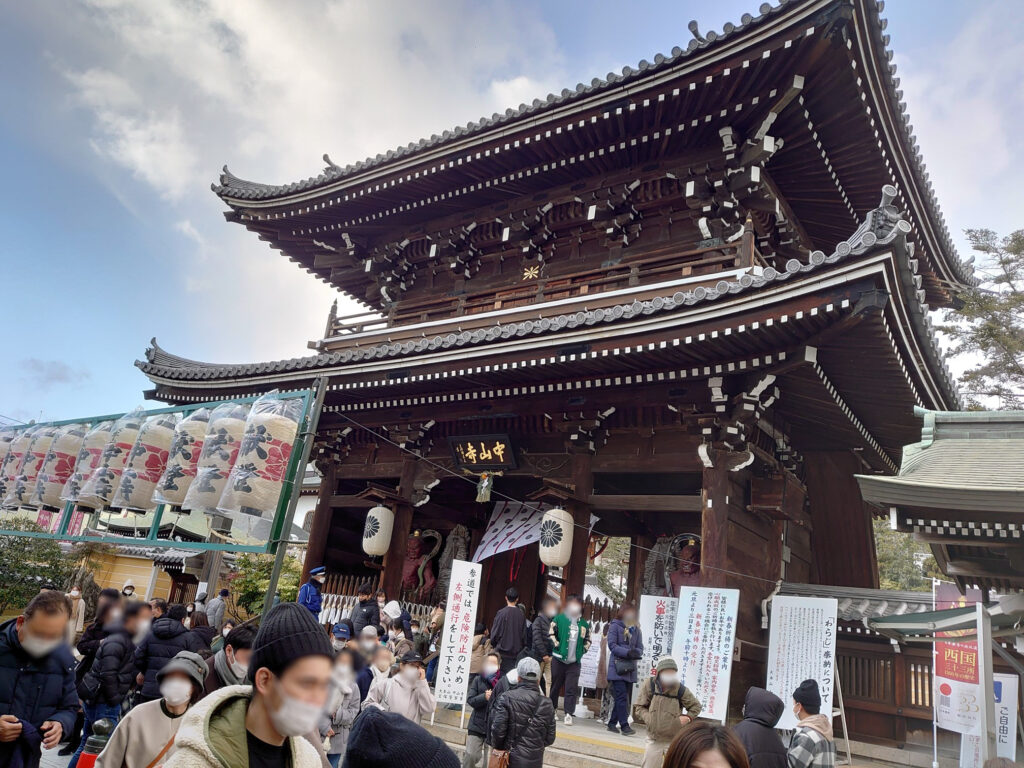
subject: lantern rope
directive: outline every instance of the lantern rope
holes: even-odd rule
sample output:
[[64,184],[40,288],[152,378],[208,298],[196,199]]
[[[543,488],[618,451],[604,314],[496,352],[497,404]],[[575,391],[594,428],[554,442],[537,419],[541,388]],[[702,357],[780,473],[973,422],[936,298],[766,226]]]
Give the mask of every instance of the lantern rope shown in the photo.
[[[441,465],[392,440],[386,436],[342,413],[341,416],[353,425],[365,431],[378,439],[391,445],[440,471],[476,486],[476,482],[468,477]],[[677,562],[695,565],[699,568],[757,581],[772,585],[776,585],[779,581],[706,564],[699,561],[691,561],[680,557],[676,557]],[[494,489],[492,495],[507,501],[519,504],[526,508],[538,512],[543,512],[538,502],[524,502],[500,492]],[[644,547],[630,541],[629,548],[648,553],[656,552],[653,548]],[[572,526],[587,531],[588,539],[592,532],[591,527],[574,521]]]

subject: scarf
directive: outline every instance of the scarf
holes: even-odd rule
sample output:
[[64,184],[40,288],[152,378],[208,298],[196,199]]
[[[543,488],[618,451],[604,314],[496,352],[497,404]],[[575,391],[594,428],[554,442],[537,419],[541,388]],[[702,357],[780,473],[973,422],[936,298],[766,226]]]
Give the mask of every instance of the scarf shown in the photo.
[[223,648],[216,653],[213,660],[214,662],[215,671],[225,686],[244,684],[246,676],[244,675],[240,677],[234,673],[227,659],[225,650]]

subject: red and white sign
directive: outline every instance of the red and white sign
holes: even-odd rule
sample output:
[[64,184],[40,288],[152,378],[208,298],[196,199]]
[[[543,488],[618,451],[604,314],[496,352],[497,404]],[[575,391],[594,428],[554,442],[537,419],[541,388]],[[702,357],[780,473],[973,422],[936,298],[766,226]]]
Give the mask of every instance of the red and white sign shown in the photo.
[[672,648],[673,654],[678,664],[682,682],[697,697],[703,708],[701,717],[725,721],[727,713],[732,660],[740,593],[737,589],[681,587]]
[[439,656],[435,696],[438,703],[464,706],[468,689],[473,640],[482,571],[482,565],[460,560],[453,560],[445,618]]
[[[981,698],[978,668],[978,647],[975,641],[962,642],[954,640],[935,642],[934,670],[934,685],[935,719],[939,727],[963,734],[973,733],[976,729]],[[971,606],[982,599],[980,589],[969,590],[965,598],[955,584],[939,581],[934,588],[933,600],[936,611]],[[960,632],[936,633],[945,637],[955,638]]]

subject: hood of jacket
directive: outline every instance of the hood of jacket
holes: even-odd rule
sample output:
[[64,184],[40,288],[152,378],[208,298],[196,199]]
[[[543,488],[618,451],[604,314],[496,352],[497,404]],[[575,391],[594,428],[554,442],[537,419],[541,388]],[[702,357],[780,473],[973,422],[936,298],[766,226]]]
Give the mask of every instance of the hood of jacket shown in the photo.
[[833,729],[829,718],[822,714],[817,714],[809,716],[798,723],[797,728],[808,728],[818,732],[830,742],[834,741]]
[[165,616],[158,618],[152,622],[151,631],[155,637],[162,639],[168,639],[176,637],[188,631],[181,622]]
[[747,692],[744,707],[744,719],[756,722],[773,729],[780,719],[786,706],[780,697],[764,689],[757,687],[751,687]]

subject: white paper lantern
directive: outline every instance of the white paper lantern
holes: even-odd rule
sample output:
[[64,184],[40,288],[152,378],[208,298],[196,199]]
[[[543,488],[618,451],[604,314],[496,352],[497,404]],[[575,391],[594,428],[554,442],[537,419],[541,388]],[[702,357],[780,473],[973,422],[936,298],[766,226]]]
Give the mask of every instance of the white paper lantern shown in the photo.
[[370,556],[381,556],[387,553],[390,547],[394,521],[394,513],[389,508],[382,506],[377,506],[370,509],[367,514],[363,535],[363,551]]
[[572,551],[574,522],[571,514],[562,508],[554,508],[546,511],[542,520],[539,535],[539,552],[540,560],[549,567],[563,567],[569,563]]

